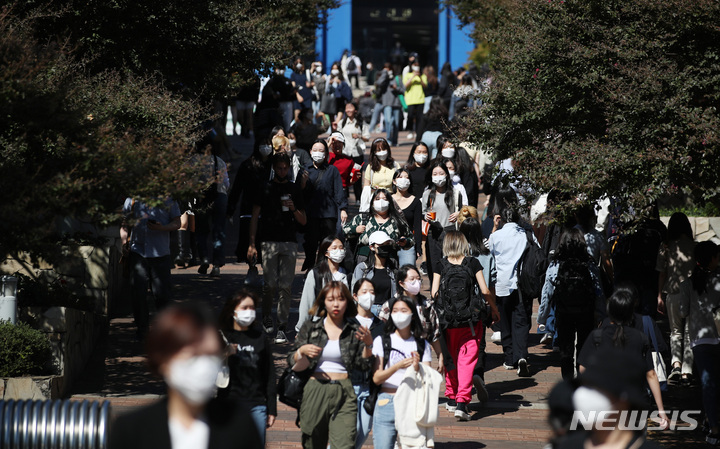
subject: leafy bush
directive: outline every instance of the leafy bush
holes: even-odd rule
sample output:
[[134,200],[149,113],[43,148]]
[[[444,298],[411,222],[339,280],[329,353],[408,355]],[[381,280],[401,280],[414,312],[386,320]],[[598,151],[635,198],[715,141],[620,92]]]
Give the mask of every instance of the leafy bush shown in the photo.
[[18,278],[18,305],[22,307],[30,307],[34,306],[45,307],[67,307],[87,311],[93,311],[95,306],[94,298],[78,296],[76,292],[69,286],[66,280],[58,278],[51,282],[43,282],[42,280],[29,277],[19,272],[12,274]]
[[51,354],[51,347],[50,342],[44,333],[20,321],[15,325],[0,320],[0,377],[14,377],[46,374],[48,364]]

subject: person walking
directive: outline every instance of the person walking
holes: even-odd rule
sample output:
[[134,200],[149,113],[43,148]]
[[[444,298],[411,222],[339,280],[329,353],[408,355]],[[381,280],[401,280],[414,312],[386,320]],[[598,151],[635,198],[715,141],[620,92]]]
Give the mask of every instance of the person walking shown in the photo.
[[255,196],[249,234],[248,261],[257,259],[256,237],[259,229],[261,233],[262,261],[264,283],[263,290],[263,324],[266,333],[272,333],[275,329],[271,313],[276,291],[279,291],[277,317],[278,321],[276,343],[287,343],[285,332],[288,321],[292,282],[295,274],[296,252],[297,243],[296,236],[296,225],[306,225],[306,219],[303,195],[297,185],[288,180],[290,168],[290,159],[287,153],[281,152],[273,155],[272,162],[274,178],[266,183],[260,195]]
[[408,107],[408,119],[406,128],[409,132],[408,139],[419,141],[421,136],[418,136],[417,134],[425,103],[425,91],[428,87],[427,75],[420,73],[420,64],[416,61],[412,63],[411,70],[403,76],[403,84],[405,88],[405,100]]
[[300,429],[302,433],[302,446],[306,449],[325,449],[329,443],[332,448],[351,449],[355,447],[357,411],[357,398],[349,374],[355,370],[363,372],[371,370],[373,341],[369,329],[359,325],[354,318],[358,313],[346,284],[333,280],[324,286],[317,297],[311,313],[322,318],[316,321],[306,320],[298,335],[295,344],[287,359],[288,365],[298,372],[306,371],[313,373],[304,388],[303,397],[299,412]]

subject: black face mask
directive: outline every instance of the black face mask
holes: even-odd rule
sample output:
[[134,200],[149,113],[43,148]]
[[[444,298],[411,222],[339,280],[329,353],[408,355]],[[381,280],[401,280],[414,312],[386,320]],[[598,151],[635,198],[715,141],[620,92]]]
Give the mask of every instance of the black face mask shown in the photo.
[[391,257],[394,253],[392,246],[388,245],[384,245],[382,246],[377,246],[376,248],[376,252],[377,256],[384,258],[386,258]]

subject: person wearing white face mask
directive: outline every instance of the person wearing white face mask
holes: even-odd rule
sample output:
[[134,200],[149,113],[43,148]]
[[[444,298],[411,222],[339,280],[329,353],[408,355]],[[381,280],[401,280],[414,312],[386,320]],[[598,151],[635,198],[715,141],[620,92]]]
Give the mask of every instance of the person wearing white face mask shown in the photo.
[[368,194],[367,192],[375,190],[380,188],[385,189],[390,189],[393,185],[392,181],[395,173],[401,166],[393,159],[389,143],[383,138],[377,138],[372,142],[370,152],[370,162],[364,170],[363,181],[364,195]]
[[394,403],[395,394],[402,381],[408,368],[416,371],[420,370],[420,362],[430,367],[431,357],[430,345],[422,336],[422,327],[413,300],[405,296],[401,296],[392,300],[390,306],[390,317],[386,323],[383,335],[376,337],[373,342],[373,354],[376,358],[373,382],[381,387],[375,406],[373,417],[373,441],[375,449],[392,449],[395,445],[398,433],[396,429],[396,417]]
[[426,187],[426,174],[431,161],[429,148],[427,144],[421,141],[413,144],[406,163],[405,166],[409,173],[411,182],[410,193],[418,197],[421,197]]
[[318,139],[312,145],[310,153],[313,161],[312,165],[307,168],[308,176],[308,181],[305,194],[306,198],[306,211],[308,218],[303,246],[306,257],[302,267],[303,271],[311,268],[314,264],[319,241],[325,237],[336,233],[339,218],[342,225],[348,220],[347,211],[348,205],[339,170],[334,166],[327,163],[329,149],[326,142],[322,139]]
[[[353,289],[353,296],[356,302],[357,312],[356,318],[360,325],[369,329],[373,339],[381,335],[384,322],[372,313],[371,308],[375,299],[375,289],[373,281],[367,278],[362,278],[355,283]],[[372,372],[357,372],[351,373],[351,378],[358,400],[357,433],[355,444],[355,449],[360,449],[366,441],[372,425],[372,415],[366,411],[364,405],[370,393],[370,383]]]
[[[442,160],[448,170],[449,179],[453,181],[452,182],[453,188],[459,191],[462,198],[463,204],[468,205],[468,198],[465,187],[461,182],[461,178],[455,169],[455,164],[453,160],[444,156],[443,156]],[[444,155],[447,149],[443,149],[443,153]],[[454,148],[452,148],[452,149],[454,153]]]
[[477,208],[479,189],[479,182],[478,173],[475,163],[466,150],[462,147],[457,145],[444,135],[437,137],[436,146],[439,152],[438,156],[452,160],[456,173],[459,177],[459,181],[463,186],[466,192],[467,200],[466,204]]
[[399,266],[409,264],[414,266],[418,257],[420,257],[422,252],[422,229],[421,225],[422,215],[422,208],[418,197],[410,193],[411,184],[410,173],[407,169],[400,169],[395,174],[394,182],[395,192],[392,197],[393,200],[401,211],[407,223],[411,226],[414,237],[414,244],[412,248],[402,249],[398,251]]
[[421,137],[416,135],[419,130],[419,123],[422,117],[425,101],[425,90],[428,86],[428,80],[426,74],[421,74],[419,62],[416,61],[411,64],[411,70],[403,76],[403,82],[405,89],[405,100],[408,107],[407,129],[409,132],[408,139],[418,141]]
[[[362,262],[367,259],[370,252],[368,247],[372,234],[377,231],[382,231],[401,249],[409,249],[414,246],[413,231],[401,213],[397,210],[397,206],[387,190],[381,189],[375,191],[370,203],[369,214],[360,213],[342,227],[348,238],[358,238],[356,252],[356,263]],[[394,253],[392,258],[397,259]]]
[[[397,280],[397,290],[399,296],[406,296],[410,298],[415,302],[418,315],[422,328],[422,332],[421,336],[430,343],[438,358],[438,371],[444,373],[443,358],[439,340],[441,333],[439,321],[434,304],[434,300],[420,293],[422,286],[422,278],[416,267],[412,265],[402,265],[398,271],[396,276]],[[391,315],[390,301],[386,301],[381,307],[378,317],[383,320],[387,320]]]
[[344,262],[345,256],[345,248],[343,242],[334,235],[329,235],[323,239],[320,244],[317,257],[318,261],[310,271],[306,275],[298,311],[298,320],[295,328],[298,333],[306,319],[314,318],[309,316],[309,311],[313,304],[315,299],[324,285],[333,280],[342,282],[349,287],[349,283],[345,269],[340,265]]
[[161,449],[262,448],[263,444],[248,411],[239,402],[222,399],[213,399],[216,392],[216,381],[222,362],[220,355],[220,338],[209,311],[191,303],[169,305],[158,315],[147,337],[147,362],[152,373],[161,376],[167,384],[167,396],[146,407],[118,417],[111,428],[108,443],[110,449]]
[[[352,102],[348,102],[344,107],[345,114],[343,118],[333,123],[333,128],[343,133],[345,141],[345,145],[343,149],[343,153],[352,158],[355,164],[363,165],[365,161],[364,156],[366,144],[370,139],[370,133],[368,125],[358,113],[356,103]],[[359,199],[362,191],[362,185],[356,182],[353,187],[356,199]]]
[[428,170],[426,189],[423,194],[421,202],[425,219],[430,225],[428,232],[425,251],[428,273],[432,273],[437,263],[442,257],[441,238],[444,232],[450,230],[455,230],[459,212],[464,204],[459,191],[453,187],[448,170],[441,160],[434,159]]
[[218,397],[229,398],[239,402],[251,413],[254,423],[263,442],[265,441],[266,428],[272,427],[277,416],[276,395],[276,379],[271,345],[265,334],[256,323],[256,309],[260,299],[254,291],[247,289],[242,289],[226,302],[218,317],[220,328],[227,342],[225,353],[229,370],[229,385],[219,390]]

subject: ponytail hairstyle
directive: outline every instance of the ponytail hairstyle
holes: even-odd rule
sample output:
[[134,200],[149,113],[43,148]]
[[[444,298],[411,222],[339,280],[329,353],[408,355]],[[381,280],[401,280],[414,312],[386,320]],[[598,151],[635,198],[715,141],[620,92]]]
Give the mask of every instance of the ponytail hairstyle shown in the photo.
[[719,249],[717,245],[711,241],[704,241],[698,243],[695,247],[694,254],[696,265],[691,276],[691,280],[693,289],[699,295],[703,293],[707,290],[707,284],[710,272],[709,268],[713,259],[717,256]]
[[630,326],[633,320],[633,314],[638,295],[636,288],[632,284],[623,282],[617,286],[614,292],[608,300],[607,309],[608,315],[611,321],[617,325],[615,333],[613,337],[613,346],[620,347],[624,347],[626,342],[624,332],[624,326]]

